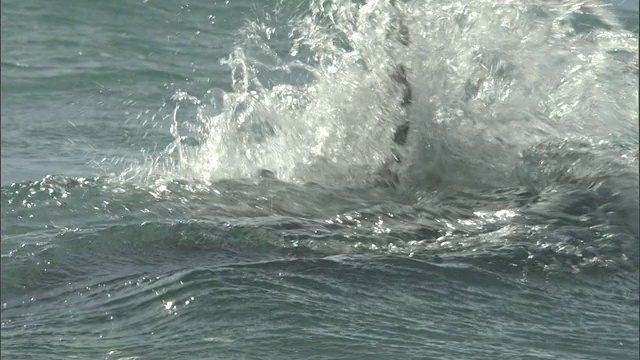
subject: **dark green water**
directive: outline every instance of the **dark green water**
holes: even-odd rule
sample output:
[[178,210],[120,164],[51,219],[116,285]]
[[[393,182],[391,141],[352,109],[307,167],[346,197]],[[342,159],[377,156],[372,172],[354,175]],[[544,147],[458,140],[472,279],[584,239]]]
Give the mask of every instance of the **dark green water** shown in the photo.
[[[277,2],[223,1],[12,1],[2,1],[1,358],[6,359],[638,359],[639,351],[638,5],[541,1],[482,2],[461,4],[445,1],[335,1]],[[380,185],[379,170],[391,156],[393,129],[404,120],[412,123],[394,186]],[[396,64],[405,64],[414,97],[409,111],[400,106],[401,91],[391,75]],[[411,42],[405,47],[392,39],[400,20],[407,26]],[[274,172],[273,178],[255,176],[262,168]]]

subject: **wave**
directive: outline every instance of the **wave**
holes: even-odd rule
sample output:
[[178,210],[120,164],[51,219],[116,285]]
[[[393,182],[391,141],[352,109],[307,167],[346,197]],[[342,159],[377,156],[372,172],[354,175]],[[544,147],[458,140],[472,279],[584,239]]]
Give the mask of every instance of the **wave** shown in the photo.
[[465,264],[498,273],[522,276],[563,273],[590,274],[638,272],[637,202],[631,205],[618,195],[573,185],[555,185],[533,193],[525,188],[503,188],[480,192],[476,189],[437,191],[409,201],[401,201],[393,191],[377,189],[350,189],[342,191],[316,185],[299,185],[267,180],[255,182],[225,181],[208,185],[207,190],[193,191],[192,184],[173,184],[162,192],[155,188],[138,188],[128,185],[108,185],[109,179],[82,179],[64,178],[53,181],[49,177],[48,184],[4,186],[2,193],[2,257],[3,294],[60,287],[63,283],[123,272],[162,268],[168,270],[188,266],[232,266],[290,259],[320,259],[336,256],[398,256],[448,264]]
[[[94,178],[50,176],[42,180],[2,186],[3,287],[6,270],[33,275],[37,285],[45,272],[91,271],[99,256],[102,268],[113,269],[124,261],[168,263],[182,254],[256,259],[348,255],[459,258],[484,268],[508,272],[583,272],[593,268],[625,271],[638,268],[638,174],[637,75],[637,35],[624,29],[609,10],[594,3],[509,1],[498,3],[483,1],[465,5],[445,2],[411,2],[394,5],[383,1],[353,2],[344,0],[331,3],[310,0],[307,8],[275,7],[246,24],[236,48],[223,62],[231,69],[232,92],[214,88],[199,98],[182,89],[173,95],[176,108],[147,120],[154,126],[166,119],[173,141],[163,152],[139,163],[132,160],[124,173]],[[394,153],[393,131],[407,119],[411,126],[398,171],[399,187],[376,186],[376,175]],[[414,98],[408,114],[402,105],[402,93],[392,75],[398,64],[405,65]],[[408,46],[388,39],[397,30],[401,18],[412,38]],[[255,177],[262,168],[274,172],[275,178]],[[53,261],[59,268],[52,270],[46,263]]]
[[[404,121],[410,122],[409,143],[403,150],[405,160],[398,170],[402,181],[410,186],[430,187],[443,182],[481,183],[490,186],[518,186],[522,181],[513,169],[521,167],[527,156],[541,146],[577,141],[617,143],[637,153],[637,54],[637,34],[625,30],[614,13],[596,3],[511,1],[498,3],[484,1],[465,5],[446,2],[411,2],[394,4],[383,1],[353,2],[345,0],[333,2],[331,6],[315,0],[291,9],[281,5],[261,12],[242,29],[236,48],[223,62],[231,71],[232,92],[213,88],[200,97],[181,89],[172,96],[176,107],[164,114],[174,140],[160,156],[152,156],[144,163],[133,163],[122,176],[139,179],[151,176],[202,181],[253,176],[267,168],[281,180],[352,186],[366,184],[392,155],[394,129]],[[404,114],[392,71],[397,64],[405,65],[413,92],[413,102],[409,114]],[[411,40],[407,47],[392,39],[400,19],[406,24]]]

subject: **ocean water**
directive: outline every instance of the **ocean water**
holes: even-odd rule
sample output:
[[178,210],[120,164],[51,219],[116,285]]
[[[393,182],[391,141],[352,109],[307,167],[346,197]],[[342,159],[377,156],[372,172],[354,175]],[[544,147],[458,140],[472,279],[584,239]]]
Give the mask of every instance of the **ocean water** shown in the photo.
[[[117,0],[2,0],[1,125],[1,357],[10,359],[639,359],[638,4],[631,1],[482,0],[465,2],[437,1]],[[399,65],[405,66],[413,100],[408,108],[401,105],[402,91],[392,75]],[[403,159],[391,166],[398,182],[386,183],[380,174],[394,152]],[[394,129],[403,122],[410,123],[406,146],[393,144]],[[401,42],[402,28],[408,30],[409,44]],[[274,176],[258,176],[263,168]]]

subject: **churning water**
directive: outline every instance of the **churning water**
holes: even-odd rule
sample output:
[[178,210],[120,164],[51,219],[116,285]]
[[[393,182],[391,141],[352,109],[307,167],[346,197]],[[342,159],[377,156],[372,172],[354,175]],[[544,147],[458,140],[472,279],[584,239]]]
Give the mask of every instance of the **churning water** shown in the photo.
[[[638,7],[627,3],[556,1],[296,1],[117,1],[3,1],[2,6],[2,348],[2,358],[215,359],[472,359],[638,359],[639,352]],[[404,66],[413,99],[403,107],[403,89],[395,73]],[[405,146],[394,143],[394,131],[403,123],[410,124]],[[383,181],[380,171],[391,164],[396,181]]]

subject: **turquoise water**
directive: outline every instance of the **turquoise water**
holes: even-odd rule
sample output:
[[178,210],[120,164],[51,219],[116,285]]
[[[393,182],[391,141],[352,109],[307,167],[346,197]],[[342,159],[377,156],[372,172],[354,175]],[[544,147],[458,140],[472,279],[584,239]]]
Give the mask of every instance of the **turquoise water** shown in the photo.
[[[1,358],[6,359],[637,359],[639,355],[638,5],[630,2],[487,1],[460,3],[444,1],[282,1],[45,1],[2,1]],[[413,98],[409,109],[401,106],[402,92],[392,74],[399,63],[406,67]],[[385,184],[379,173],[394,153],[403,159],[392,167],[398,183]],[[411,123],[405,147],[393,143],[394,129],[403,122]],[[409,45],[395,40],[402,23],[408,28]],[[265,168],[274,176],[257,176]]]

